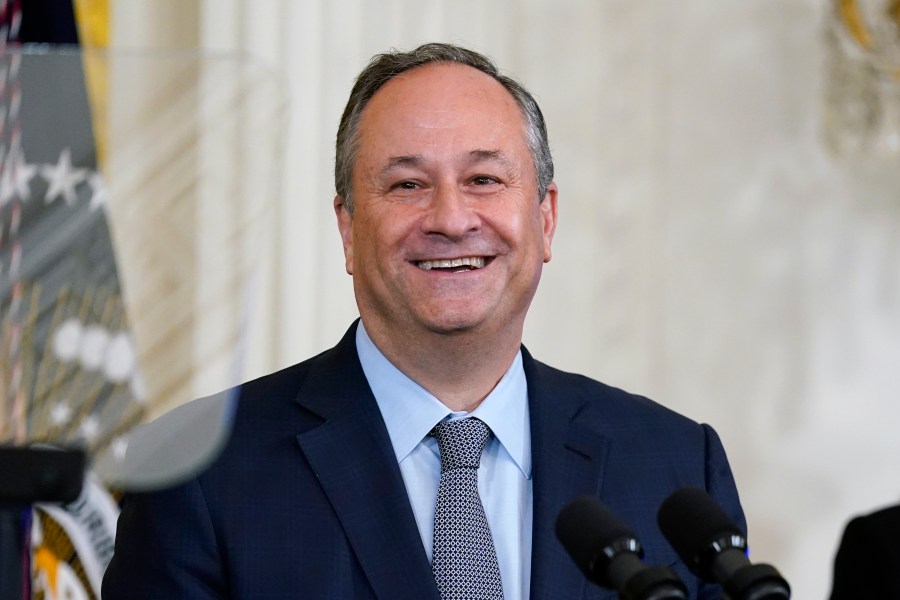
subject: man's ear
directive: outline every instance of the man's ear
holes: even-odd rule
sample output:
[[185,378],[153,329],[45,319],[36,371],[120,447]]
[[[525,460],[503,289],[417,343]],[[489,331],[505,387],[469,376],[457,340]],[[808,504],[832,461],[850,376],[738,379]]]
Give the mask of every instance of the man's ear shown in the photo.
[[352,215],[347,207],[343,197],[336,195],[334,199],[334,209],[337,221],[338,230],[341,236],[345,259],[345,268],[347,273],[353,275],[353,256]]
[[544,197],[541,202],[540,206],[542,222],[544,251],[544,262],[546,263],[550,261],[552,257],[551,246],[556,227],[557,219],[557,206],[558,188],[555,182],[551,182]]

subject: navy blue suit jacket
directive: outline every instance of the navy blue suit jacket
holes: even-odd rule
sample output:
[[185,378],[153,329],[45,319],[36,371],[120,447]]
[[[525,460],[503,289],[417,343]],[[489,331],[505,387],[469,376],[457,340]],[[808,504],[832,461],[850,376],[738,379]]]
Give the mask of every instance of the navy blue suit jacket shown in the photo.
[[[115,553],[103,581],[103,600],[166,599],[323,599],[440,600],[384,422],[361,368],[355,348],[355,325],[336,347],[302,363],[242,385],[232,436],[218,459],[199,476],[168,490],[127,496],[119,519]],[[587,582],[555,537],[554,524],[558,512],[577,495],[596,495],[635,531],[645,548],[647,564],[672,566],[688,584],[692,597],[719,598],[718,588],[700,585],[688,572],[656,528],[656,512],[664,497],[684,485],[705,488],[743,528],[744,519],[727,459],[716,433],[649,400],[577,375],[562,372],[535,361],[523,347],[523,362],[528,388],[532,435],[534,506],[531,599],[614,599],[615,594]]]

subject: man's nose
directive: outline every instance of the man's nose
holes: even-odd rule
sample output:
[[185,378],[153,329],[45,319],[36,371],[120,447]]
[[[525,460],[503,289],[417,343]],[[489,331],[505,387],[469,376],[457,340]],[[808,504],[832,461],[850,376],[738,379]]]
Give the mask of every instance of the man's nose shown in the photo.
[[422,224],[425,233],[437,234],[452,238],[460,238],[471,232],[476,231],[480,228],[480,218],[475,209],[474,200],[470,198],[454,184],[443,184],[435,187],[428,209]]

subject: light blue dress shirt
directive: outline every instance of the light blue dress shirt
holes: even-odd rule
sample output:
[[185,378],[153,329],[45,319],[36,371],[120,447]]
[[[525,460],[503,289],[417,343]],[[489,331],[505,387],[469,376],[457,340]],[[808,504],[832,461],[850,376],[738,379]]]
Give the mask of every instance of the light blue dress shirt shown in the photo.
[[528,599],[530,587],[533,501],[530,431],[526,381],[520,351],[501,380],[480,405],[472,413],[454,412],[389,362],[373,343],[360,322],[356,335],[356,346],[363,370],[373,392],[386,425],[408,494],[426,553],[431,561],[435,504],[440,478],[440,461],[437,441],[427,434],[441,420],[474,416],[485,422],[494,434],[484,450],[479,471],[479,490],[495,544],[506,600]]

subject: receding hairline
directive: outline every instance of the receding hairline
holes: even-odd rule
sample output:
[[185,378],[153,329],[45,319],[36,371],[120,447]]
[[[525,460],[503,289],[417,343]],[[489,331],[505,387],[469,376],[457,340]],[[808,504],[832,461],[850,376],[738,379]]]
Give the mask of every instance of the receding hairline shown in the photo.
[[[377,104],[379,96],[383,97],[382,92],[389,88],[425,71],[445,68],[464,69],[471,73],[473,79],[481,80],[502,94],[498,98],[503,98],[502,102],[516,114],[520,120],[520,125],[524,128],[526,145],[528,145],[528,135],[529,119],[525,110],[511,91],[493,76],[479,69],[463,63],[448,60],[428,63],[404,70],[399,73],[388,78],[376,89],[362,106],[359,113],[359,117],[356,126],[358,136],[362,131],[362,127],[371,111],[372,106]],[[446,87],[442,83],[441,87]],[[490,90],[482,90],[486,92]]]
[[359,142],[360,123],[373,97],[394,78],[407,77],[406,72],[414,73],[422,67],[458,64],[482,72],[503,87],[517,106],[522,117],[526,135],[525,140],[532,158],[539,195],[542,199],[553,179],[554,169],[545,120],[535,97],[521,82],[509,75],[503,73],[491,59],[479,52],[451,44],[427,43],[409,52],[393,49],[386,53],[375,55],[357,77],[341,117],[336,138],[335,172],[335,186],[349,210],[353,211],[352,190],[352,174]]
[[427,63],[410,68],[390,76],[378,86],[361,107],[360,116],[360,124],[364,118],[369,108],[385,88],[393,87],[394,85],[426,71],[450,69],[468,73],[472,79],[480,79],[494,88],[503,92],[503,96],[508,103],[517,110],[526,126],[528,122],[527,114],[513,93],[500,81],[490,74],[470,65],[450,60],[445,60]]

